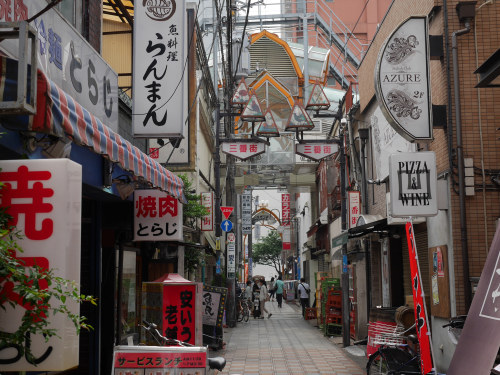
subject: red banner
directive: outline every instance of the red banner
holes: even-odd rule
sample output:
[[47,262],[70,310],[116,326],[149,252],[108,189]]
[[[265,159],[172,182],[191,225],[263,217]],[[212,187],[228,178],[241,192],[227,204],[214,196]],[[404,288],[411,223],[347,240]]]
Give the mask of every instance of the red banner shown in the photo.
[[407,222],[406,227],[407,239],[409,254],[413,295],[416,327],[420,348],[421,373],[424,375],[430,372],[433,368],[431,355],[430,340],[430,332],[428,328],[427,314],[425,308],[424,296],[418,263],[417,251],[415,242],[413,226],[411,222]]
[[167,284],[163,289],[163,334],[168,338],[176,339],[185,342],[195,345],[196,327],[195,323],[196,307],[196,285],[177,285]]

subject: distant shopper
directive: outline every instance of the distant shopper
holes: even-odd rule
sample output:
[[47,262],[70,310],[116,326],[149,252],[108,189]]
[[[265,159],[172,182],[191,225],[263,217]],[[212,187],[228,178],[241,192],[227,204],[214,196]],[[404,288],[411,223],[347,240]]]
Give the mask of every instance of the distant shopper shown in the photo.
[[302,315],[305,316],[305,311],[306,307],[309,307],[309,297],[310,289],[309,285],[305,282],[305,278],[301,278],[297,289],[298,289],[299,296],[302,308]]
[[274,296],[276,291],[275,286],[275,280],[273,276],[269,284],[269,295],[270,301],[272,301],[274,300]]
[[278,303],[278,308],[282,308],[283,293],[284,283],[282,280],[282,276],[280,275],[276,281],[275,283],[276,293],[276,299]]
[[265,280],[260,278],[259,283],[260,291],[260,295],[259,300],[260,298],[260,306],[261,314],[260,319],[264,319],[264,312],[268,314],[268,318],[270,318],[273,314],[269,313],[265,307],[265,303],[268,298],[268,291]]

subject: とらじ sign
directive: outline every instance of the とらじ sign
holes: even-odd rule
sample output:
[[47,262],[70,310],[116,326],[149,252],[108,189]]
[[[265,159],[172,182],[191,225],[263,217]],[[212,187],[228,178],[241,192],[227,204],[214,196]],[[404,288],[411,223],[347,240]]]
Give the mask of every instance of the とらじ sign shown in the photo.
[[183,206],[177,199],[160,190],[148,189],[150,190],[136,190],[134,194],[134,241],[183,241]]

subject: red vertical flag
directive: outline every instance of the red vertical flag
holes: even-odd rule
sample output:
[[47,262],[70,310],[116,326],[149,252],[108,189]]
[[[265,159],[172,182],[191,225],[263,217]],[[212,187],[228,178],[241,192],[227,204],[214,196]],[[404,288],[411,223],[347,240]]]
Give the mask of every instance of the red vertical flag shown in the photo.
[[407,240],[409,253],[412,284],[416,327],[420,348],[421,373],[424,375],[430,372],[433,369],[430,346],[430,332],[428,327],[427,316],[424,303],[424,296],[418,263],[418,257],[416,251],[413,226],[411,222],[407,222],[406,225]]

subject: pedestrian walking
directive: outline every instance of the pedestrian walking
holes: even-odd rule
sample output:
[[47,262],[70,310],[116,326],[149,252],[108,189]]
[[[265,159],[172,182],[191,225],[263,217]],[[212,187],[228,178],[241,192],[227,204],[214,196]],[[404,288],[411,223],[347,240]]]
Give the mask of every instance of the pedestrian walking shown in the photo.
[[309,305],[309,297],[310,289],[309,285],[305,282],[305,278],[301,278],[300,281],[299,286],[297,287],[301,304],[302,308],[302,314],[305,318],[305,309],[310,306]]
[[265,305],[265,301],[269,300],[268,291],[265,280],[260,278],[259,282],[260,292],[259,300],[260,298],[260,306],[261,314],[260,319],[264,319],[264,312],[268,314],[268,319],[273,315],[266,310]]
[[273,276],[269,284],[269,297],[272,302],[274,300],[275,292],[276,292],[275,285],[275,280]]
[[276,295],[276,299],[278,303],[278,308],[282,308],[283,290],[284,284],[282,280],[282,276],[280,275],[276,281],[275,283]]
[[260,290],[258,281],[253,283],[252,291],[253,311],[252,311],[254,319],[259,318],[261,314],[260,303]]

